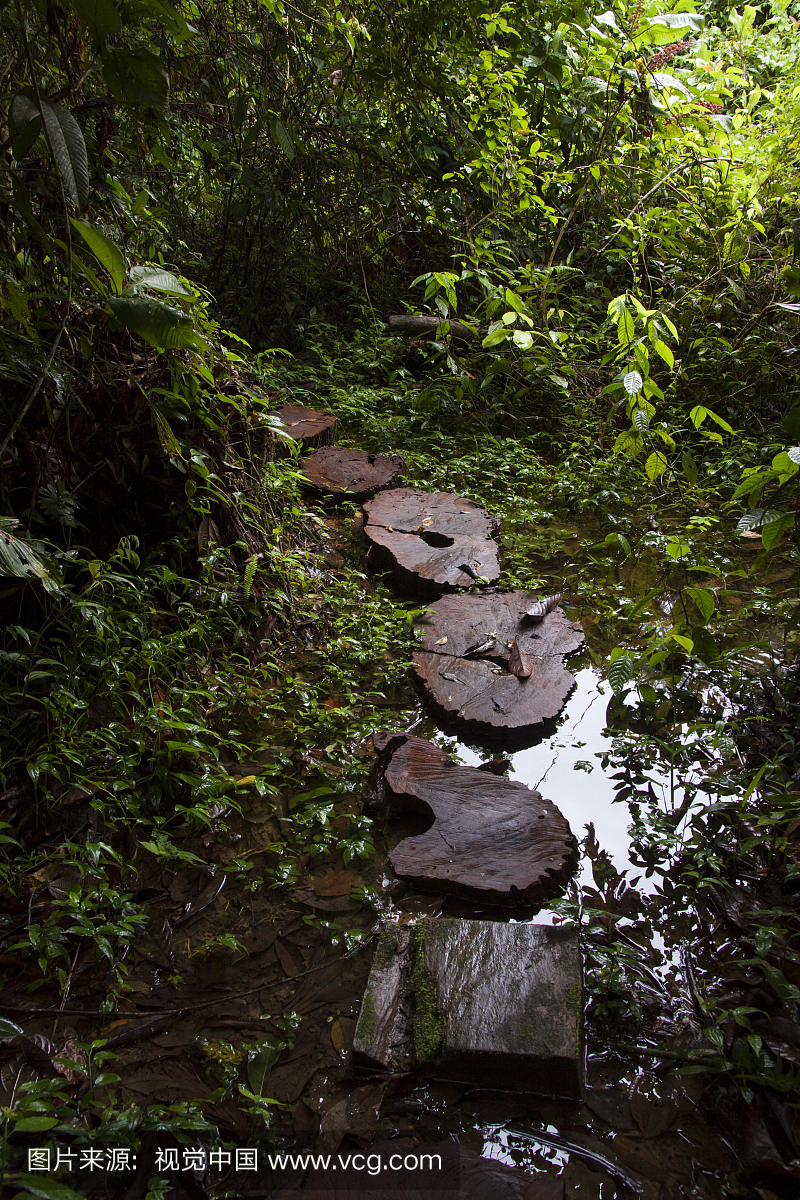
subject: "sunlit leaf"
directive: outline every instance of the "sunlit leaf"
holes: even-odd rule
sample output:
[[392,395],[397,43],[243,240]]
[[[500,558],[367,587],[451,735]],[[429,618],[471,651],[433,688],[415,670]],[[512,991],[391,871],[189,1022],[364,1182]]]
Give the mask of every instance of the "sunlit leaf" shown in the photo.
[[647,459],[645,465],[645,469],[649,479],[653,482],[667,469],[668,461],[665,455],[660,451],[655,451]]
[[170,272],[160,268],[147,265],[138,265],[131,268],[129,275],[130,284],[136,288],[145,288],[173,295],[190,296],[191,294],[176,276]]
[[762,527],[762,542],[765,550],[771,550],[784,534],[788,532],[795,524],[795,513],[784,513],[777,519],[769,522],[765,522]]
[[82,220],[71,218],[71,223],[79,232],[94,255],[108,272],[111,278],[114,289],[117,295],[121,295],[126,267],[125,260],[120,250],[115,243],[97,228]]
[[634,370],[625,374],[623,381],[624,388],[629,395],[634,395],[643,388],[643,380],[641,375],[638,371]]

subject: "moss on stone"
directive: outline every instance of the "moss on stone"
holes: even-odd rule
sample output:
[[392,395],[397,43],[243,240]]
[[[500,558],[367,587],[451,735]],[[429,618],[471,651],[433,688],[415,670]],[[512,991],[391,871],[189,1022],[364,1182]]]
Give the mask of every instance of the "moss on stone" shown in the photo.
[[447,1022],[447,1014],[438,1007],[439,995],[436,977],[425,967],[424,944],[428,932],[424,924],[420,923],[414,929],[411,941],[411,946],[414,963],[410,984],[415,999],[415,1013],[413,1027],[415,1052],[418,1063],[433,1062],[440,1059]]
[[373,960],[373,966],[383,970],[390,965],[397,951],[398,946],[397,935],[397,930],[391,926],[386,926],[383,931],[378,941]]
[[375,1002],[372,992],[366,991],[363,999],[358,1024],[358,1036],[364,1045],[370,1045],[374,1037],[377,1023],[377,1016]]
[[566,1006],[577,1015],[580,1015],[582,999],[582,990],[580,984],[576,982],[571,985],[564,994],[564,1001]]

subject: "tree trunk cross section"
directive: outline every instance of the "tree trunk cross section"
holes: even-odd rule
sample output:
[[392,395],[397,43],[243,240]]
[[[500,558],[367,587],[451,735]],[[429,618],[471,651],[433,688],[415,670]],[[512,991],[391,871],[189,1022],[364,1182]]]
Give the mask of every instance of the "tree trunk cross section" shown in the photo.
[[433,605],[421,622],[421,648],[413,656],[416,675],[427,704],[444,727],[489,745],[499,745],[508,750],[536,741],[544,722],[557,718],[575,684],[574,676],[563,666],[566,657],[581,648],[585,638],[580,623],[570,621],[559,607],[536,622],[524,616],[537,597],[532,593],[490,593],[443,597]]
[[303,472],[311,484],[319,490],[340,498],[349,498],[360,501],[372,498],[379,490],[395,488],[400,484],[406,464],[400,455],[389,456],[369,454],[361,450],[327,446],[313,452],[303,463]]
[[573,1098],[580,1097],[583,1084],[582,980],[578,930],[520,923],[504,923],[441,917],[425,919],[412,929],[387,923],[377,946],[352,1045],[356,1061],[370,1068],[402,1072],[421,1067],[440,1078]]
[[[298,404],[287,404],[276,409],[275,415],[279,418],[289,436],[294,440],[300,442],[303,450],[308,450],[333,444],[336,436],[336,416],[325,410],[310,409]],[[276,437],[276,449],[280,453],[280,446],[283,439]]]
[[380,756],[376,769],[376,784],[367,811],[391,815],[406,810],[434,816],[434,824],[423,834],[403,840],[389,853],[389,864],[396,875],[434,893],[452,894],[478,904],[516,910],[534,907],[562,892],[577,863],[577,845],[568,823],[553,803],[522,784],[474,768],[454,765],[445,752],[427,740],[404,734],[380,733],[372,737]]
[[381,493],[364,505],[366,520],[364,531],[370,548],[372,570],[391,572],[393,582],[399,590],[426,598],[470,586],[477,576],[493,581],[499,577],[500,569],[496,539],[501,523],[472,500],[447,493],[429,493],[413,489],[399,488]]

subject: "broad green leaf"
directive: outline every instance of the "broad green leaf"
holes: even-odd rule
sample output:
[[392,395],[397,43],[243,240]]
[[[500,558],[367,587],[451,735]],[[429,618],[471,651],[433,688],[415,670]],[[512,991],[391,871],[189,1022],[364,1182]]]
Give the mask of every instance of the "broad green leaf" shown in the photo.
[[641,18],[632,38],[633,44],[638,48],[645,45],[670,45],[681,39],[676,34],[680,31],[699,31],[703,24],[703,17],[695,13],[667,13]]
[[68,1186],[57,1179],[45,1174],[41,1175],[27,1172],[16,1172],[10,1178],[10,1182],[17,1187],[23,1187],[32,1195],[43,1200],[83,1200],[81,1195]]
[[698,477],[698,469],[696,461],[689,451],[683,451],[681,457],[681,462],[684,473],[689,483],[693,486],[697,483]]
[[702,406],[695,406],[690,411],[690,419],[696,429],[699,429],[708,415],[708,410]]
[[762,486],[769,480],[775,477],[775,472],[766,469],[753,472],[753,474],[747,476],[737,488],[732,497],[734,500],[741,498]]
[[523,350],[529,350],[533,342],[533,337],[531,333],[526,331],[516,330],[513,334],[513,341],[516,346]]
[[646,461],[645,465],[645,469],[649,479],[653,482],[665,471],[668,465],[668,461],[665,455],[661,451],[656,451],[651,454]]
[[691,549],[689,545],[683,542],[679,539],[673,538],[668,541],[665,547],[665,551],[670,558],[674,561],[679,561],[688,555]]
[[736,527],[736,531],[741,533],[760,528],[764,525],[777,521],[781,514],[774,510],[768,510],[761,508],[757,508],[750,511],[739,520]]
[[138,299],[134,300],[126,297],[111,297],[108,301],[108,306],[115,320],[121,325],[142,337],[157,349],[184,349],[196,344],[196,337],[191,317],[179,310],[153,300]]
[[691,598],[701,615],[703,621],[707,623],[713,615],[715,606],[714,594],[708,589],[696,587],[691,587],[686,589],[686,594]]
[[43,1132],[50,1129],[59,1124],[59,1119],[45,1116],[32,1116],[28,1117],[24,1117],[14,1123],[14,1133],[22,1133]]
[[289,161],[293,160],[295,156],[295,149],[290,135],[283,123],[278,118],[274,123],[272,127],[273,136],[274,140]]
[[618,341],[621,346],[627,346],[633,341],[635,333],[635,324],[634,317],[629,311],[625,310],[620,316],[617,325]]
[[82,24],[88,31],[95,49],[102,48],[108,36],[119,32],[121,25],[120,16],[112,0],[70,0],[71,5]]
[[734,431],[730,424],[713,411],[709,409],[705,409],[706,415],[720,427],[730,434],[734,434]]
[[681,634],[671,633],[670,637],[689,653],[691,653],[694,647],[693,640]]
[[71,218],[71,224],[78,230],[91,251],[111,276],[112,283],[117,297],[121,294],[125,275],[126,265],[122,253],[115,243],[99,230],[85,221],[75,218]]
[[643,446],[643,441],[641,436],[638,431],[630,430],[626,430],[617,437],[613,449],[614,454],[623,454],[629,457],[637,457],[641,451]]
[[175,275],[161,268],[147,265],[138,265],[131,268],[129,275],[129,283],[137,289],[142,287],[168,294],[175,295],[190,296],[191,294]]
[[634,370],[626,373],[623,379],[623,384],[626,392],[632,396],[642,389],[643,381],[641,374],[638,371]]
[[110,91],[118,102],[128,104],[138,104],[154,107],[165,107],[169,94],[169,83],[168,76],[161,59],[147,51],[116,48],[104,55],[103,74]]
[[18,1035],[24,1034],[24,1030],[18,1025],[4,1018],[0,1018],[0,1039],[12,1038]]
[[671,349],[666,343],[659,339],[655,343],[655,349],[671,371],[674,367],[674,355]]
[[11,107],[11,113],[15,126],[21,130],[35,117],[41,115],[57,168],[66,190],[80,212],[87,206],[89,195],[88,158],[82,130],[73,116],[60,105],[43,99],[40,108],[28,97],[19,95],[14,97]]
[[247,1068],[248,1082],[253,1093],[259,1097],[264,1096],[267,1081],[275,1064],[281,1053],[281,1047],[266,1047],[249,1063]]
[[791,476],[797,473],[798,469],[798,459],[800,459],[800,451],[796,448],[792,448],[797,457],[793,457],[791,451],[783,451],[778,453],[773,459],[771,465],[772,469],[784,476]]
[[515,310],[517,313],[522,314],[524,310],[523,304],[521,298],[509,288],[506,288],[505,295],[505,301],[508,307]]
[[784,513],[777,519],[764,524],[762,528],[762,542],[765,550],[771,550],[784,534],[788,532],[795,525],[795,517],[794,513]]
[[665,314],[661,312],[660,318],[664,323],[669,331],[676,341],[679,341],[679,335],[676,327],[669,317]]
[[623,652],[610,663],[608,674],[609,683],[615,695],[620,695],[624,690],[625,686],[633,677],[635,673],[633,658]]
[[655,86],[662,90],[673,90],[678,92],[688,98],[691,94],[686,86],[681,81],[671,74],[666,72],[652,72],[651,77]]
[[506,340],[511,332],[508,328],[501,326],[490,333],[482,340],[482,349],[490,348]]

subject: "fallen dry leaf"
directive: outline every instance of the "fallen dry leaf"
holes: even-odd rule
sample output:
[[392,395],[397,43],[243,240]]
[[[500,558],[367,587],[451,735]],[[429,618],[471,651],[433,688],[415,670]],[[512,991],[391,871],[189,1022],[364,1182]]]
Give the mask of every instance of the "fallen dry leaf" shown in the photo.
[[313,881],[312,886],[314,893],[321,897],[340,897],[349,894],[355,887],[363,885],[363,881],[357,873],[347,870],[342,870]]

